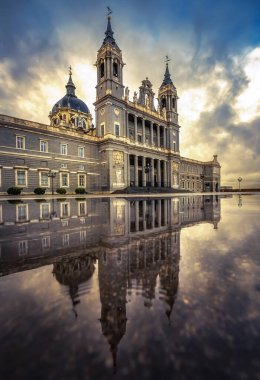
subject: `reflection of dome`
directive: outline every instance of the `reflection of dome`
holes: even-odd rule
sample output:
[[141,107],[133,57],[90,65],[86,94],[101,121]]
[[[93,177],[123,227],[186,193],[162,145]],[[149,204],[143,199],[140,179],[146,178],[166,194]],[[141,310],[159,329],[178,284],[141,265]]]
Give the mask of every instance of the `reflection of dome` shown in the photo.
[[71,286],[76,284],[79,285],[80,283],[88,281],[92,276],[95,269],[94,264],[96,260],[89,256],[82,256],[80,257],[67,257],[58,262],[54,263],[53,268],[53,272],[57,281],[63,285]]
[[[61,261],[54,263],[53,268],[53,273],[55,277],[58,282],[69,287],[69,294],[72,301],[73,311],[76,318],[77,316],[75,306],[80,303],[79,296],[79,288],[80,284],[88,281],[92,276],[94,272],[95,268],[94,264],[96,260],[89,256],[81,256],[79,257],[68,257],[61,259]],[[80,291],[81,296],[82,295],[82,291]]]

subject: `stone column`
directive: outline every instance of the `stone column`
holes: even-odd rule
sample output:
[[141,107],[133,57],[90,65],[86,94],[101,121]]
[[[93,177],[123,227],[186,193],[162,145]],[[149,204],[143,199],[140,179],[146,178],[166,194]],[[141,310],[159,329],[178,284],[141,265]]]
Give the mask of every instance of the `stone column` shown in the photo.
[[163,147],[166,148],[166,127],[163,127]]
[[153,124],[151,121],[150,125],[151,133],[150,132],[151,140],[151,145],[154,145],[153,140]]
[[131,181],[130,176],[130,155],[128,154],[126,154],[127,159],[125,161],[127,164],[127,177],[125,182],[127,183],[127,186],[130,186]]
[[126,112],[126,127],[125,134],[126,138],[129,138],[129,124],[128,119],[129,115],[127,111]]
[[161,201],[159,198],[158,203],[158,227],[161,227]]
[[137,188],[138,184],[138,157],[136,154],[134,157],[134,183],[135,181],[134,186],[136,186]]
[[160,146],[160,127],[161,126],[157,125],[157,142],[159,148]]
[[135,201],[135,229],[137,233],[139,230],[139,201]]
[[143,204],[143,217],[142,215],[143,219],[143,231],[146,231],[147,227],[146,222],[146,210],[147,204],[146,206],[146,202],[144,199]]
[[155,200],[151,200],[151,212],[152,216],[151,214],[152,220],[152,229],[154,229],[155,225]]
[[165,226],[169,225],[168,224],[168,209],[167,204],[169,200],[168,199],[164,199],[164,218]]
[[155,186],[154,179],[154,160],[152,157],[150,160],[151,164],[150,171],[150,175],[151,187],[154,187]]
[[167,169],[167,163],[164,159],[163,163],[164,167],[163,166],[164,174],[164,187],[167,187],[168,183],[166,182],[168,182]]
[[145,171],[146,163],[146,159],[143,155],[142,160],[142,186],[145,187],[146,187],[146,175]]
[[135,134],[134,139],[137,143],[138,140],[137,131],[138,130],[137,125],[137,117],[138,116],[134,115],[134,134]]
[[161,187],[161,168],[160,161],[158,158],[157,163],[157,177],[158,187]]
[[145,131],[145,120],[146,119],[142,118],[142,126],[143,136],[143,140],[142,140],[144,144],[146,142]]

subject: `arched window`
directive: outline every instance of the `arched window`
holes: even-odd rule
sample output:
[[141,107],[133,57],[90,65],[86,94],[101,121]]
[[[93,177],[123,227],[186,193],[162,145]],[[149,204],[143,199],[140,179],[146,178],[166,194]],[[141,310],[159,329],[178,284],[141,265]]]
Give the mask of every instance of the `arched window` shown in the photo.
[[82,121],[82,128],[86,129],[86,123],[84,119]]
[[113,64],[113,75],[116,77],[118,77],[118,64],[119,63],[115,62]]
[[176,106],[176,100],[174,97],[172,100],[172,107],[175,108]]
[[167,98],[163,97],[161,99],[161,108],[166,108],[166,99]]
[[104,63],[105,62],[101,61],[100,68],[100,78],[103,78],[104,76]]

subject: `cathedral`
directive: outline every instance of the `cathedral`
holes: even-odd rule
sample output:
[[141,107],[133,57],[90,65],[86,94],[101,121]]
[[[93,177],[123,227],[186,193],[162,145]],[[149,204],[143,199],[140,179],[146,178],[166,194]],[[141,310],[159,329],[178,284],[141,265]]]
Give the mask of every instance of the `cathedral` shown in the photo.
[[141,191],[145,189],[160,191],[214,192],[220,189],[220,165],[215,154],[212,161],[202,162],[180,156],[179,136],[180,126],[178,120],[178,99],[177,90],[172,80],[167,61],[161,85],[158,91],[158,107],[154,102],[155,96],[151,82],[147,77],[142,81],[138,92],[134,92],[133,98],[129,98],[129,89],[124,85],[123,78],[124,63],[122,53],[114,37],[109,15],[104,40],[98,51],[96,63],[97,79],[95,109],[95,126],[87,104],[76,96],[76,87],[73,81],[71,67],[65,95],[53,105],[49,115],[50,122],[48,125],[4,115],[0,115],[0,134],[1,138],[0,157],[0,193],[5,194],[9,187],[20,187],[23,193],[32,193],[38,187],[44,188],[47,194],[62,188],[72,195],[78,187],[88,192]]

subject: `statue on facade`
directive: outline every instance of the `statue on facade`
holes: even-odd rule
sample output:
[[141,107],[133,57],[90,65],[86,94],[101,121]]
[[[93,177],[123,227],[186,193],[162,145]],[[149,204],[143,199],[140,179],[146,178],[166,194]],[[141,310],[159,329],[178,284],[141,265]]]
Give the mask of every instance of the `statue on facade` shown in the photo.
[[127,86],[125,89],[125,100],[127,100],[128,102],[129,98],[129,89]]
[[138,92],[134,91],[133,102],[136,103],[137,103],[137,93]]

